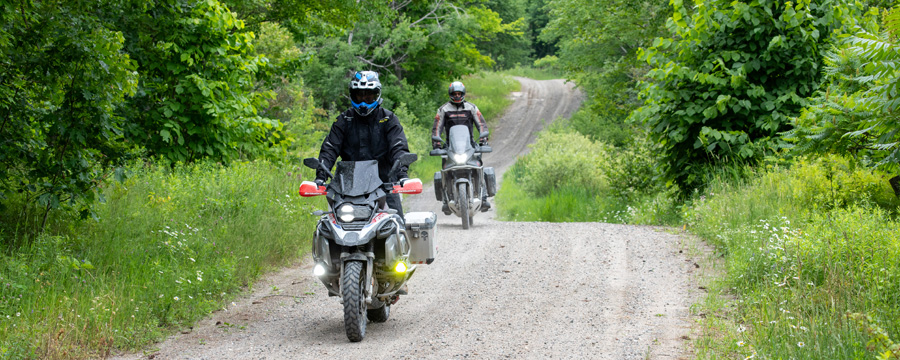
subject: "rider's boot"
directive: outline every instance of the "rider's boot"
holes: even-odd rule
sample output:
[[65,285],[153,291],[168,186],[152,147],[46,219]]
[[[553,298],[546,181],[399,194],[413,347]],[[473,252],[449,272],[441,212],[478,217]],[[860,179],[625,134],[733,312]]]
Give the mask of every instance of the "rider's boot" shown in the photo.
[[491,207],[490,201],[489,203],[486,196],[482,198],[481,212],[487,212]]

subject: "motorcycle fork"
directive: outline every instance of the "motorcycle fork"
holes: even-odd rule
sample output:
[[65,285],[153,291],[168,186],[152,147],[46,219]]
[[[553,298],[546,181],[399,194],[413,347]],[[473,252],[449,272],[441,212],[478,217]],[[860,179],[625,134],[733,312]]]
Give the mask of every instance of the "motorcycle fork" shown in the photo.
[[[344,246],[340,255],[341,260],[340,275],[339,279],[343,279],[343,274],[345,266],[348,261],[366,261],[366,283],[365,296],[367,304],[371,304],[373,293],[372,279],[374,279],[374,243],[370,242],[366,244],[355,246]],[[340,286],[339,290],[342,295],[344,285],[343,281],[339,281]],[[343,298],[341,298],[339,303],[343,303]]]

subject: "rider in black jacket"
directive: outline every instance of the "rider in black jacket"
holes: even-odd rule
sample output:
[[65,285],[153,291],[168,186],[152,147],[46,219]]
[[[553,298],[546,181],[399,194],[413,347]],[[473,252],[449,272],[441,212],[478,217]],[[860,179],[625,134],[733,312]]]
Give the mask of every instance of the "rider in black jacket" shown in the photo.
[[[394,113],[382,107],[381,86],[377,73],[372,71],[357,71],[351,80],[349,88],[352,107],[339,115],[331,128],[320,149],[319,160],[330,170],[339,157],[345,161],[377,160],[379,165],[379,175],[382,182],[389,182],[388,174],[394,162],[402,155],[409,152],[408,142],[402,126]],[[403,216],[401,201],[398,194],[388,194],[386,200],[389,207],[395,209]],[[326,178],[325,171],[317,170],[316,183],[323,184]],[[408,169],[403,166],[398,178],[405,182]]]

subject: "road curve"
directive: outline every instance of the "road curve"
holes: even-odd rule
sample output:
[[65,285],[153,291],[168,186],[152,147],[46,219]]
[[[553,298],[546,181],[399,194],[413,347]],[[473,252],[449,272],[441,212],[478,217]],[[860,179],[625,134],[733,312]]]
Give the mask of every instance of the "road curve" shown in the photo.
[[[343,330],[342,307],[312,275],[312,262],[308,256],[291,267],[264,277],[247,296],[199,322],[192,330],[176,335],[139,353],[118,355],[122,359],[323,359],[335,358],[400,359],[548,359],[678,359],[690,357],[686,342],[690,333],[689,308],[694,299],[693,266],[682,253],[684,239],[658,228],[600,223],[574,223],[502,222],[494,219],[494,211],[476,214],[472,229],[462,230],[459,217],[442,215],[431,188],[405,200],[406,211],[435,211],[439,217],[436,233],[439,249],[435,263],[419,267],[409,284],[410,293],[392,307],[389,321],[369,324],[364,342],[349,343]],[[572,85],[561,80],[537,81],[518,77],[523,89],[513,95],[515,102],[491,128],[494,153],[484,155],[485,164],[496,168],[499,176],[521,155],[527,152],[538,131],[557,117],[568,117],[580,106],[581,96]]]

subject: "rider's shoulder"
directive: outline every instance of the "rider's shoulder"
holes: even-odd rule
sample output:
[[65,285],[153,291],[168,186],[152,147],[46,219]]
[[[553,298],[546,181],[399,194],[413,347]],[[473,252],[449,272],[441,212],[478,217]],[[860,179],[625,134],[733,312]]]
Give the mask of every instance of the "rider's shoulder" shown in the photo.
[[449,102],[444,103],[440,108],[439,106],[439,111],[455,111],[455,104],[452,103],[448,101]]
[[354,113],[352,109],[348,109],[340,114],[336,117],[336,122],[351,122],[354,118]]

